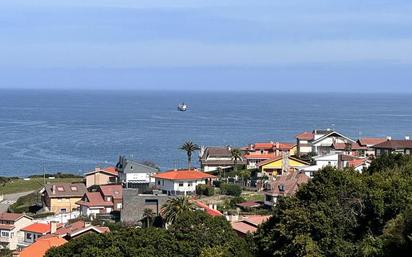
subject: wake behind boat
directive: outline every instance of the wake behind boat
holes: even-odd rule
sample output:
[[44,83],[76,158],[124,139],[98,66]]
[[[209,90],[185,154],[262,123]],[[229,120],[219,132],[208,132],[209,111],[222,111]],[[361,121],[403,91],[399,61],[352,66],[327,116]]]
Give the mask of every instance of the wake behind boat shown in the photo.
[[178,110],[183,112],[187,110],[188,108],[188,107],[184,102],[180,104],[177,106],[177,108]]

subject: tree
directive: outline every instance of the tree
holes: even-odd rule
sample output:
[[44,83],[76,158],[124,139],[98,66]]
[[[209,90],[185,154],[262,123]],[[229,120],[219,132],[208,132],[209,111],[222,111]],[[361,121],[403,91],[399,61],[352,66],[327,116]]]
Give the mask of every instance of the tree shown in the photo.
[[145,208],[143,212],[142,219],[143,220],[145,220],[146,226],[146,227],[150,227],[151,226],[156,215],[152,209],[146,208]]
[[167,201],[162,207],[162,214],[167,225],[168,224],[173,224],[179,215],[187,211],[191,211],[195,210],[195,205],[191,202],[189,197],[187,196],[179,196],[181,197],[172,198]]
[[237,172],[237,167],[238,161],[242,159],[242,151],[241,153],[240,149],[234,148],[235,149],[231,149],[231,153],[232,159],[234,162],[234,171]]
[[181,150],[186,151],[187,155],[188,165],[188,169],[190,170],[192,166],[192,153],[198,150],[200,150],[200,147],[196,144],[195,144],[191,141],[186,141],[180,148]]

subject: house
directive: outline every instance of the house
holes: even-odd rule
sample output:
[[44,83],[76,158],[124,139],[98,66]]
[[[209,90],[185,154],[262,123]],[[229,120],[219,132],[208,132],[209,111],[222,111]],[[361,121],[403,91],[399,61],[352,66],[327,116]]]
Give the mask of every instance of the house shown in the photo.
[[259,163],[258,166],[261,172],[265,175],[271,178],[277,176],[281,175],[285,172],[293,171],[303,167],[309,166],[309,163],[308,163],[297,158],[292,157],[285,155],[286,156],[281,156],[270,159]]
[[373,156],[375,155],[375,151],[372,147],[375,145],[385,142],[388,139],[386,138],[377,138],[369,137],[365,137],[357,140],[357,142],[359,145],[367,148],[366,152],[366,156]]
[[216,204],[210,204],[208,205],[200,201],[194,200],[193,202],[196,206],[197,210],[200,210],[214,217],[219,216],[223,216],[223,215],[217,208]]
[[250,234],[255,233],[260,225],[268,220],[271,216],[265,215],[247,215],[249,216],[244,216],[236,218],[231,220],[231,225],[233,229],[240,237],[244,237],[248,234]]
[[125,224],[131,225],[135,225],[143,218],[143,214],[145,209],[151,209],[156,216],[161,214],[161,208],[171,197],[165,194],[158,190],[153,190],[152,194],[140,194],[137,190],[129,189],[124,189],[123,194],[123,208],[121,212],[121,222]]
[[63,225],[56,222],[53,222],[49,223],[34,223],[21,229],[21,232],[24,234],[22,240],[18,243],[19,245],[24,247],[32,244],[45,235],[55,233],[57,229],[61,228]]
[[33,219],[30,217],[23,214],[15,213],[0,213],[0,248],[5,248],[10,250],[14,250],[18,247],[18,242],[23,240],[19,240],[19,235],[20,235],[19,231],[23,228],[33,223]]
[[81,183],[56,183],[47,185],[41,190],[43,206],[52,212],[57,213],[61,213],[70,212],[74,209],[77,209],[79,206],[75,203],[80,200],[87,191],[85,184]]
[[119,161],[116,166],[119,176],[121,182],[125,188],[133,188],[140,191],[138,192],[143,192],[148,190],[150,186],[154,184],[154,179],[151,177],[158,172],[158,169],[146,165],[133,160],[127,160],[124,156],[120,156]]
[[301,172],[290,172],[277,177],[275,181],[269,183],[265,195],[264,204],[267,206],[273,206],[276,204],[279,197],[290,196],[294,195],[302,184],[307,184],[310,179],[305,173]]
[[153,176],[155,178],[156,186],[164,193],[170,195],[184,195],[191,194],[195,193],[197,185],[204,184],[210,184],[214,180],[218,178],[213,175],[196,170],[185,170],[187,169],[177,170],[178,169],[159,173]]
[[94,226],[84,221],[77,221],[75,222],[67,225],[59,229],[57,229],[55,233],[48,236],[57,236],[61,238],[63,238],[67,240],[71,240],[79,237],[86,234],[92,233],[101,234],[106,233],[111,231],[108,227]]
[[76,202],[80,207],[80,214],[83,216],[94,218],[99,214],[110,214],[114,211],[119,211],[122,209],[123,195],[123,189],[122,185],[101,185],[96,192],[86,192],[80,201]]
[[[231,147],[227,146],[228,147],[201,147],[199,155],[200,157],[199,161],[200,161],[202,171],[209,172],[218,170],[233,169],[235,161],[232,156]],[[246,160],[242,158],[243,159],[237,160],[237,165],[246,165]]]
[[330,152],[331,153],[342,153],[355,156],[362,157],[366,157],[366,152],[368,151],[368,147],[367,146],[363,146],[361,145],[357,142],[351,143],[353,142],[349,142],[347,143],[336,143],[332,144],[332,148]]
[[344,143],[342,144],[351,143],[355,143],[355,141],[335,131],[328,129],[324,130],[315,130],[312,132],[304,132],[296,136],[297,142],[297,152],[298,156],[302,156],[310,154],[317,155],[325,155],[330,153],[332,149],[332,145],[338,143]]
[[95,170],[87,173],[85,174],[86,186],[88,188],[92,186],[96,186],[109,184],[118,183],[118,172],[115,167],[107,167],[103,169],[99,168],[95,168]]
[[313,157],[315,164],[310,166],[301,168],[302,172],[303,170],[307,176],[312,177],[313,177],[314,173],[323,168],[327,167],[331,167],[341,169],[346,167],[350,167],[348,162],[355,160],[366,160],[365,158],[349,155],[342,153],[332,153],[327,155],[321,156],[317,156]]
[[258,143],[252,144],[245,148],[246,153],[244,157],[247,161],[247,169],[258,169],[257,164],[260,162],[277,157],[278,156],[282,156],[283,154],[294,155],[296,154],[297,147],[296,144],[289,143],[275,142],[271,142],[265,143]]
[[367,159],[355,159],[347,161],[347,167],[352,168],[360,173],[362,173],[365,169],[369,168],[370,164],[371,164],[369,160]]
[[393,153],[395,154],[399,153],[402,154],[411,155],[412,153],[412,139],[411,141],[409,137],[407,137],[403,140],[394,140],[390,138],[389,138],[384,142],[377,144],[371,147],[375,150],[375,156],[379,156],[385,154],[389,154]]
[[50,248],[54,247],[58,247],[68,242],[64,239],[57,236],[53,236],[51,237],[46,237],[40,238],[34,243],[20,251],[13,252],[12,256],[15,257],[44,257],[46,253]]

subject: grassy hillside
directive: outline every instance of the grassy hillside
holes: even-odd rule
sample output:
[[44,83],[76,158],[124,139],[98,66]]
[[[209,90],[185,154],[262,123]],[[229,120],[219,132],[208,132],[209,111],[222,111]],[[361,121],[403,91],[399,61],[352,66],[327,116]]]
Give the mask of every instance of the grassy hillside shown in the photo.
[[[42,188],[44,183],[43,178],[37,177],[35,178],[30,178],[30,180],[19,179],[15,178],[1,184],[0,185],[0,194],[8,194],[38,190]],[[50,183],[67,182],[69,183],[74,182],[80,182],[84,179],[80,178],[58,178],[52,179],[46,178],[46,183]]]

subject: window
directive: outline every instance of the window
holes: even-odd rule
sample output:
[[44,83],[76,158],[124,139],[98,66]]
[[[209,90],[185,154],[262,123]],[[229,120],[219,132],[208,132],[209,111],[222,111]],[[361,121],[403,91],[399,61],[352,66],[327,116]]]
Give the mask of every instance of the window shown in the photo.
[[58,186],[57,189],[57,191],[62,192],[64,192],[64,187],[60,186]]
[[107,197],[106,200],[107,201],[111,201],[111,197]]
[[33,234],[31,233],[26,233],[26,239],[31,241],[33,238]]
[[78,190],[76,186],[71,186],[71,190],[73,191],[77,191]]
[[184,183],[183,182],[179,182],[178,186],[179,184],[179,187],[183,187],[184,185]]
[[193,181],[189,181],[188,183],[188,187],[192,187]]
[[2,231],[1,233],[1,237],[9,237],[10,233],[9,235],[9,231]]
[[122,203],[117,203],[117,209],[121,209],[122,207]]
[[62,213],[64,213],[68,210],[65,208],[64,208],[60,209],[61,214]]
[[160,179],[158,182],[158,185],[162,184],[161,183]]
[[62,202],[62,198],[58,198],[57,200],[58,202]]

